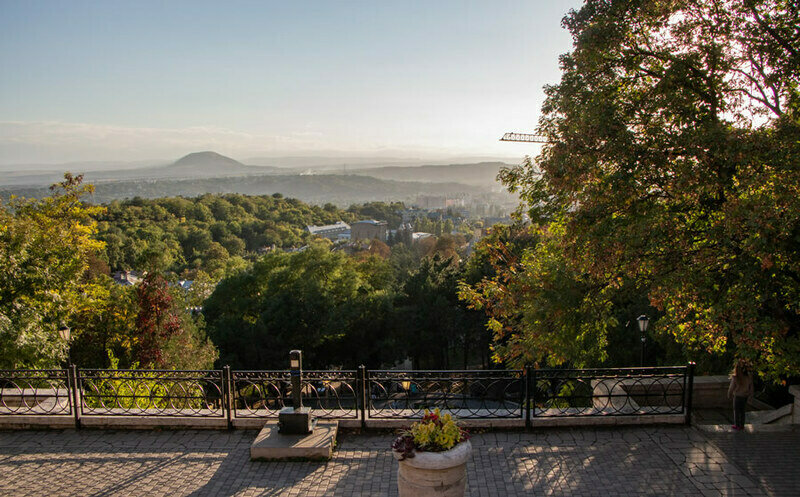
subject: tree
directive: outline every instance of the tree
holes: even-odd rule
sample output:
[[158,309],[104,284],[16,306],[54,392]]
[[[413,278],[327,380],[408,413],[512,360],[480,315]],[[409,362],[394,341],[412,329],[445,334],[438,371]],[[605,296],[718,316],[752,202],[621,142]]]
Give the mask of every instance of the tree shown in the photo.
[[624,1],[588,0],[581,9],[570,13],[563,22],[575,38],[574,50],[561,58],[563,73],[560,84],[548,88],[539,129],[550,141],[536,161],[500,173],[502,180],[526,202],[531,219],[540,227],[556,226],[561,231],[554,242],[569,270],[586,282],[587,298],[597,299],[626,280],[647,293],[651,304],[661,315],[655,329],[674,335],[685,347],[690,357],[733,350],[737,356],[749,359],[763,375],[776,379],[800,373],[800,99],[800,13],[795,2],[784,0],[756,0]]
[[470,347],[476,335],[480,334],[481,326],[480,315],[468,310],[465,304],[459,302],[457,291],[461,270],[453,258],[444,258],[437,254],[433,257],[423,259],[419,267],[404,283],[397,307],[398,322],[404,327],[403,334],[404,347],[416,368],[431,367],[438,369],[449,368],[460,351],[465,368],[471,358],[470,351],[477,352],[478,347]]
[[362,262],[338,252],[331,252],[327,246],[313,243],[306,251],[293,253],[273,251],[258,260],[252,267],[223,279],[206,302],[204,312],[210,335],[221,351],[220,362],[238,368],[260,369],[285,367],[289,349],[303,349],[306,366],[322,368],[334,365],[350,367],[366,364],[375,366],[395,360],[400,353],[392,344],[392,322],[391,265],[377,257],[369,257]]
[[197,325],[180,300],[175,298],[165,278],[157,273],[149,273],[136,288],[136,296],[138,308],[132,339],[132,356],[130,362],[144,368],[202,369],[211,367],[217,356],[216,348],[207,340],[203,331]]
[[[486,326],[493,336],[493,361],[517,368],[530,364],[540,367],[561,365],[567,363],[577,367],[626,366],[638,363],[638,334],[634,335],[626,326],[632,314],[646,307],[643,296],[628,280],[595,292],[592,278],[577,272],[566,259],[562,246],[563,227],[553,223],[545,227],[521,226],[497,226],[476,247],[459,288],[459,296],[469,304],[470,308],[482,310],[489,318]],[[611,343],[618,347],[609,349]],[[633,350],[636,354],[625,353]]]
[[376,239],[371,240],[368,250],[370,254],[376,255],[384,259],[389,258],[391,254],[391,250],[387,244],[376,238]]
[[105,368],[110,366],[108,351],[112,351],[112,356],[124,358],[124,365],[129,368],[133,354],[132,350],[135,345],[135,328],[138,309],[135,287],[119,285],[108,276],[97,276],[84,288],[84,295],[69,323],[74,335],[71,352],[73,362],[81,368]]
[[93,191],[92,185],[82,185],[82,177],[66,173],[62,182],[51,187],[52,195],[38,201],[13,197],[8,205],[0,205],[0,365],[7,368],[38,367],[55,367],[67,358],[67,346],[57,333],[58,328],[68,323],[83,297],[84,282],[82,278],[87,268],[90,255],[102,249],[103,244],[94,239],[96,224],[91,216],[99,214],[103,208],[85,205],[81,200],[84,195]]

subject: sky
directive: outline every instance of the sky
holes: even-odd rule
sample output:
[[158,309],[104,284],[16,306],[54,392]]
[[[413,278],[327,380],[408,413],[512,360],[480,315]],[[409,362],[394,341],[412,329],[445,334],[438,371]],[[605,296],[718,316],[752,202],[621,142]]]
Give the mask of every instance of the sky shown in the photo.
[[235,158],[316,155],[408,157],[483,156],[512,157],[535,153],[535,145],[497,141],[505,131],[534,132],[544,97],[542,87],[559,81],[558,56],[571,50],[572,41],[560,22],[569,9],[581,6],[579,0],[447,1],[160,1],[0,0],[0,164],[57,163],[76,161],[133,161],[174,158],[200,150],[212,150]]

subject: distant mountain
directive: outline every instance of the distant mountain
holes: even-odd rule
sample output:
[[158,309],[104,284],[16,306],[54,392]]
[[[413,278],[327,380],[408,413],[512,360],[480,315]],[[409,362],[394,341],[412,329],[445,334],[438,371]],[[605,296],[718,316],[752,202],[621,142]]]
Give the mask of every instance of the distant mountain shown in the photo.
[[113,181],[209,178],[227,176],[242,176],[272,174],[278,171],[285,171],[275,167],[259,166],[247,166],[235,160],[212,151],[189,153],[171,164],[153,165],[149,164],[143,167],[119,169],[111,168],[104,170],[83,170],[74,163],[50,166],[51,171],[31,172],[8,172],[0,175],[0,185],[11,186],[30,186],[49,185],[61,179],[65,170],[78,174],[84,173],[84,181],[98,183]]
[[249,168],[240,162],[212,151],[199,152],[191,153],[177,160],[171,165],[166,167],[173,171],[180,169],[213,173],[221,173],[227,175],[224,173],[249,172]]
[[[490,193],[490,188],[454,183],[437,183],[405,182],[379,179],[367,176],[347,175],[255,175],[173,180],[173,179],[112,181],[95,183],[96,189],[92,199],[96,204],[138,196],[146,198],[155,198],[169,196],[195,196],[207,193],[238,193],[256,195],[278,193],[314,204],[332,203],[343,206],[370,201],[413,201],[418,194],[456,196],[460,194],[479,195],[490,195],[502,202],[514,202],[512,196],[506,193]],[[0,198],[15,194],[23,196],[40,198],[50,193],[46,187],[25,188],[15,187],[0,188]]]
[[501,168],[511,166],[502,162],[482,162],[475,164],[427,165],[415,167],[400,167],[396,166],[375,168],[358,169],[350,170],[348,174],[369,176],[381,179],[399,181],[412,181],[436,183],[444,183],[455,182],[468,185],[488,187],[499,186],[496,179]]
[[[72,163],[49,166],[51,170],[43,171],[20,170],[3,172],[0,176],[0,186],[5,186],[5,190],[48,186],[60,180],[65,170],[77,174],[84,173],[84,181],[93,183],[98,187],[103,184],[117,182],[140,182],[147,185],[146,192],[159,190],[150,183],[168,180],[189,180],[184,185],[193,185],[196,180],[216,178],[226,178],[229,183],[236,177],[253,178],[244,182],[234,181],[238,185],[230,190],[242,193],[258,193],[248,190],[246,183],[250,181],[260,184],[271,180],[260,178],[266,176],[326,175],[371,177],[382,180],[401,182],[434,183],[438,184],[449,183],[479,187],[485,191],[501,189],[495,179],[500,169],[508,164],[499,161],[442,165],[437,164],[419,165],[408,159],[353,157],[291,157],[270,159],[271,165],[249,166],[234,159],[212,151],[202,151],[188,154],[171,163],[155,164],[141,164],[137,167],[118,167],[122,163],[110,164],[107,169],[100,169],[99,164],[93,163],[90,168],[81,169],[81,163]],[[121,186],[110,188],[115,191],[113,198],[124,198],[128,194],[139,195],[137,186],[132,191]],[[294,194],[277,188],[273,190],[290,195]],[[172,185],[168,195],[185,193],[172,191]],[[312,195],[303,186],[303,195]],[[301,184],[287,179],[295,187]],[[211,181],[209,191],[216,191]],[[319,187],[325,189],[325,182],[320,182]],[[184,194],[194,194],[197,190],[193,190]],[[306,197],[299,197],[305,200],[316,201]]]
[[294,156],[272,157],[256,157],[245,159],[245,163],[251,165],[301,169],[322,170],[340,172],[368,168],[381,168],[390,166],[411,167],[431,165],[465,164],[495,162],[506,162],[519,163],[519,157],[451,157],[443,159],[437,159],[414,157],[390,156],[348,156],[335,154],[328,156]]

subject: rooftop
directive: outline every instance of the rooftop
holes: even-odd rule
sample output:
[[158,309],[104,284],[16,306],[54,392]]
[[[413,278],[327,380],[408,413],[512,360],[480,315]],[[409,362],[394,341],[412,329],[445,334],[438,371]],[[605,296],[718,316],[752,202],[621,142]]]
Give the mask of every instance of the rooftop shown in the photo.
[[387,221],[380,221],[372,219],[368,220],[362,220],[352,223],[355,224],[367,224],[379,226],[382,225],[387,225]]
[[338,222],[334,224],[317,226],[312,225],[308,225],[306,228],[312,235],[317,234],[325,234],[333,232],[337,232],[341,231],[350,230],[350,225],[342,221],[338,221]]

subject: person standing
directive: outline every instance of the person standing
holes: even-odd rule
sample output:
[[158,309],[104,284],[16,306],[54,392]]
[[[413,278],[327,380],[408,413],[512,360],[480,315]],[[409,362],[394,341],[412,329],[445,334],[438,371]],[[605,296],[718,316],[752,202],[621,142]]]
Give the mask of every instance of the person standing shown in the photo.
[[735,365],[731,375],[730,384],[728,391],[728,399],[733,398],[734,420],[733,429],[738,431],[744,429],[745,419],[745,410],[748,398],[754,394],[754,386],[753,379],[746,362],[740,358]]

